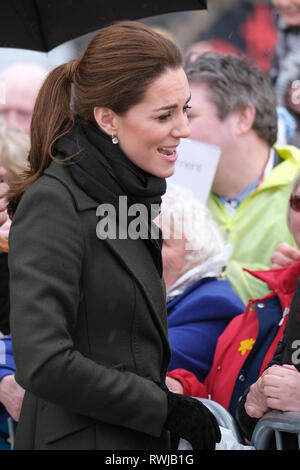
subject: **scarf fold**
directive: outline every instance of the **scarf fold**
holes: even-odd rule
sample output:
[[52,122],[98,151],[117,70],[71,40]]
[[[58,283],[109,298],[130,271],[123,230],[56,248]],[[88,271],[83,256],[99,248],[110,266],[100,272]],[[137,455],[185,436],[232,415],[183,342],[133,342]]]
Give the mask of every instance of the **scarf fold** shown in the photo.
[[[148,236],[145,240],[161,277],[162,267],[161,255],[162,237],[160,229],[156,229],[157,238],[151,237],[151,228],[154,219],[160,211],[161,197],[166,192],[166,181],[144,171],[127,158],[118,145],[113,144],[108,135],[101,131],[97,124],[77,122],[72,130],[66,135],[57,140],[54,146],[54,155],[59,154],[59,158],[65,158],[74,155],[68,166],[72,177],[76,184],[89,196],[100,204],[112,204],[116,212],[117,223],[122,220],[127,220],[127,230],[133,216],[122,217],[119,213],[119,207],[128,211],[133,204],[143,204],[147,211],[147,220],[139,218],[146,227]],[[124,206],[124,197],[121,206],[119,202],[121,196],[127,196],[127,207]]]

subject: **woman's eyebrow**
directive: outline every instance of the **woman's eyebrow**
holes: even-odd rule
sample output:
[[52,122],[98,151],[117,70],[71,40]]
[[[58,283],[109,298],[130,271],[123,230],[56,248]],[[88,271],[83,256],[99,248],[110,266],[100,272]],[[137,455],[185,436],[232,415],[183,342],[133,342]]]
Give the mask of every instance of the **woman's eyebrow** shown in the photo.
[[[177,104],[173,104],[171,105],[167,105],[154,110],[154,112],[156,112],[164,110],[168,110],[173,109],[178,107],[178,105]],[[186,104],[190,101],[191,97],[191,94],[185,103]]]

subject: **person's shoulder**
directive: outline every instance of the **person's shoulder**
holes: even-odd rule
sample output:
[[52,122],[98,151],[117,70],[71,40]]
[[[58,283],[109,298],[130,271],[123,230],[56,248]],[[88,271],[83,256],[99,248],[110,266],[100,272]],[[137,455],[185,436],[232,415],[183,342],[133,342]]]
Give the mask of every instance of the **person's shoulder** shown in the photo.
[[52,161],[48,168],[44,172],[25,192],[20,202],[19,206],[31,204],[34,208],[38,202],[48,205],[59,204],[60,201],[64,203],[70,204],[78,211],[97,207],[98,203],[87,195],[75,182],[72,177],[67,164],[63,163],[57,163],[56,161]]
[[58,211],[65,210],[67,207],[74,208],[75,204],[72,192],[63,181],[45,172],[30,185],[24,193],[21,198],[13,218],[14,220],[23,214],[27,214],[29,210],[32,213],[40,213],[47,212],[49,216],[53,210]]
[[220,279],[213,276],[202,279],[200,282],[196,282],[192,287],[194,288],[190,290],[188,297],[190,302],[197,302],[201,301],[205,302],[209,301],[213,295],[214,303],[220,305],[220,302],[225,304],[236,305],[243,311],[244,307],[244,304],[238,295],[233,289],[229,281],[225,279]]
[[234,291],[230,282],[226,279],[220,278],[216,278],[214,283],[215,284],[211,286],[212,289],[215,293],[215,297],[227,302],[233,303],[239,305],[242,309],[244,306],[244,304],[238,294]]
[[55,198],[64,197],[70,197],[68,193],[67,185],[62,182],[61,180],[51,176],[51,174],[43,173],[37,180],[33,182],[25,192],[22,198],[20,203],[28,200],[39,198],[43,199],[43,196],[47,197],[55,196]]

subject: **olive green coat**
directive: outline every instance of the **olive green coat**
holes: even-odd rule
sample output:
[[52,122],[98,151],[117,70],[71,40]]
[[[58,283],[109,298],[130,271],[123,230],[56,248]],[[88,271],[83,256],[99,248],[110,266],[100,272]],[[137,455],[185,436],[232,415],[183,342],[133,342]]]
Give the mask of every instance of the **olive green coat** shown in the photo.
[[163,428],[167,411],[166,395],[154,382],[163,381],[170,356],[167,334],[167,321],[163,283],[158,274],[145,241],[128,239],[100,240],[95,233],[98,220],[96,216],[97,203],[83,192],[73,181],[66,166],[53,162],[41,177],[25,193],[14,216],[9,239],[10,251],[9,257],[11,300],[11,326],[16,367],[16,380],[26,391],[17,432],[15,449],[165,449],[169,447],[169,435]]

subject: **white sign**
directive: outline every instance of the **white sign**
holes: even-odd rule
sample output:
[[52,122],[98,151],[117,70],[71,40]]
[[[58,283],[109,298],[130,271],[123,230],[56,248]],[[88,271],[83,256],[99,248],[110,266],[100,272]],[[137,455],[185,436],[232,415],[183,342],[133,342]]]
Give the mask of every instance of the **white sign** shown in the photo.
[[188,188],[201,203],[206,204],[217,166],[219,161],[221,150],[219,147],[213,146],[189,139],[181,139],[181,142],[177,149],[178,154],[178,158],[175,165],[175,173],[166,181],[168,182]]

